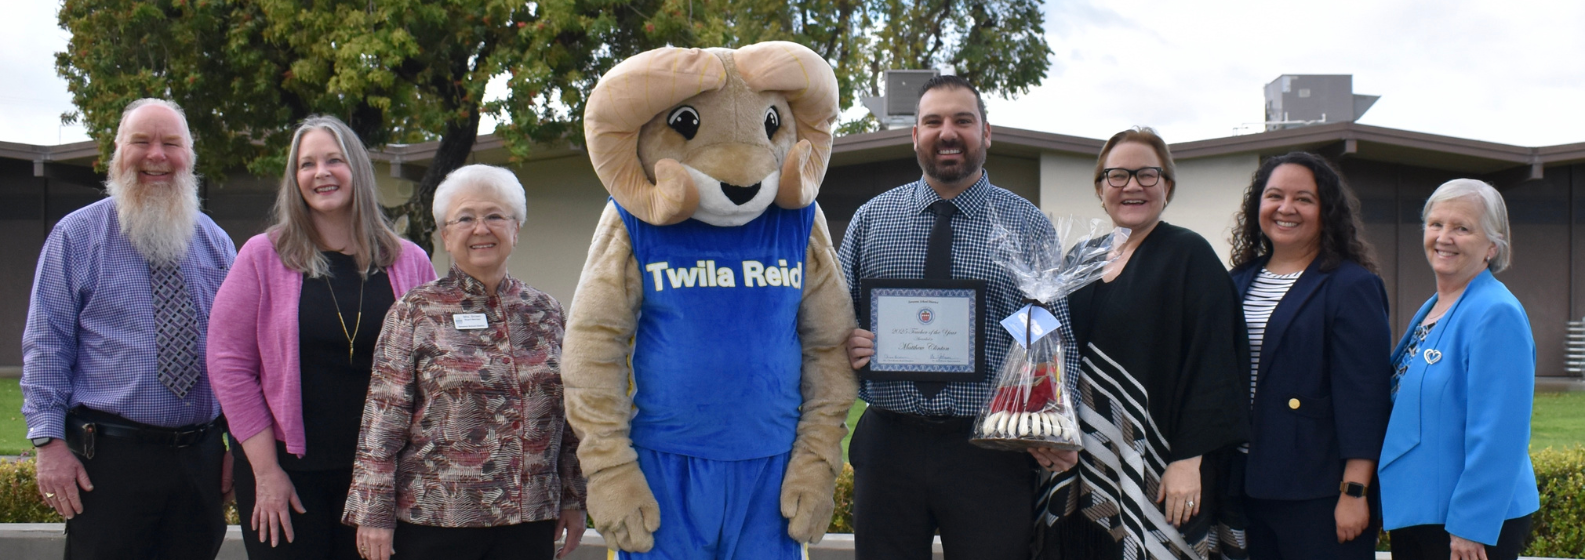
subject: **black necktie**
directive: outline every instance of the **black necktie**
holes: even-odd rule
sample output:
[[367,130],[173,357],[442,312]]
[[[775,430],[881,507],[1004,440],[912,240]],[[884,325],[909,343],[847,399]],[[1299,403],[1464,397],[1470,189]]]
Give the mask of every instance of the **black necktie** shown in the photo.
[[928,237],[924,271],[924,279],[951,279],[953,231],[951,225],[951,219],[956,210],[949,200],[940,200],[930,205],[931,212],[935,214],[935,221]]
[[[949,200],[940,200],[930,205],[931,212],[935,214],[935,221],[928,237],[924,269],[924,279],[952,279],[952,247],[953,235],[951,220],[957,209]],[[926,399],[932,399],[948,385],[942,382],[915,382],[916,387]]]

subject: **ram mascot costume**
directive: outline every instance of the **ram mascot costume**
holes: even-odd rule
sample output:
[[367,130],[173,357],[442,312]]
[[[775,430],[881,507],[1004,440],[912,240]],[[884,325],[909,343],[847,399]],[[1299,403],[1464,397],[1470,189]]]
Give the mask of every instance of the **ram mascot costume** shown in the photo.
[[563,363],[568,420],[581,440],[578,456],[589,481],[588,509],[597,530],[626,558],[705,559],[793,559],[801,555],[801,543],[818,542],[831,520],[834,484],[842,464],[840,444],[857,383],[842,346],[856,323],[824,217],[814,202],[828,163],[838,106],[837,81],[827,61],[795,42],[767,42],[736,49],[656,49],[625,60],[602,77],[589,99],[585,115],[586,144],[596,172],[611,196],[597,227],[569,317]]

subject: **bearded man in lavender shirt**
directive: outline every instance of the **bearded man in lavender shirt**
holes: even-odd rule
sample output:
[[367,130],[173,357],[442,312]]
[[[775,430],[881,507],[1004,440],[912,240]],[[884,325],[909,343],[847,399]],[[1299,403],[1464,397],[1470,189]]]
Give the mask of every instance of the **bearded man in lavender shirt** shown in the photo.
[[222,504],[230,484],[230,457],[223,452],[220,407],[209,386],[204,354],[207,320],[213,299],[237,253],[231,239],[199,209],[192,137],[180,107],[168,101],[144,98],[127,105],[118,128],[106,189],[109,197],[67,215],[51,231],[40,254],[23,339],[23,409],[30,439],[37,448],[37,480],[42,498],[67,520],[66,558],[121,558],[214,559],[225,535]]

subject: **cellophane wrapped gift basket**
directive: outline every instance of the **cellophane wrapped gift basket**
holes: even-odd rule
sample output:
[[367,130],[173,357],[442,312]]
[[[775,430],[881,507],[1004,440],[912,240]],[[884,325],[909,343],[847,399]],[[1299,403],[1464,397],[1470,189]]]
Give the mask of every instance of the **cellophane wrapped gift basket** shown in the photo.
[[1016,339],[999,369],[992,398],[979,413],[972,442],[982,447],[1005,450],[1047,448],[1074,450],[1083,447],[1071,390],[1076,386],[1076,372],[1063,371],[1063,353],[1071,351],[1057,331],[1061,327],[1046,306],[1102,277],[1105,267],[1116,258],[1112,251],[1125,243],[1130,232],[1098,219],[1082,223],[1069,217],[1055,222],[1056,236],[1048,240],[1025,239],[998,225],[993,231],[992,242],[996,263],[1012,273],[1028,305],[1001,323]]

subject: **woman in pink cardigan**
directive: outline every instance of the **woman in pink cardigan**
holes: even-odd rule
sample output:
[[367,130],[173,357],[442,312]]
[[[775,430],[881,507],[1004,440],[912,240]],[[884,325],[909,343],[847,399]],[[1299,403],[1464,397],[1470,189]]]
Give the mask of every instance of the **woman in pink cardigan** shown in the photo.
[[231,429],[239,512],[247,519],[245,543],[249,558],[356,559],[355,529],[339,523],[349,486],[374,349],[387,309],[409,289],[437,278],[427,255],[418,246],[400,238],[379,208],[373,167],[362,143],[346,125],[333,117],[319,116],[308,118],[295,132],[275,207],[276,225],[246,242],[218,293],[210,319],[207,352],[211,382]]

